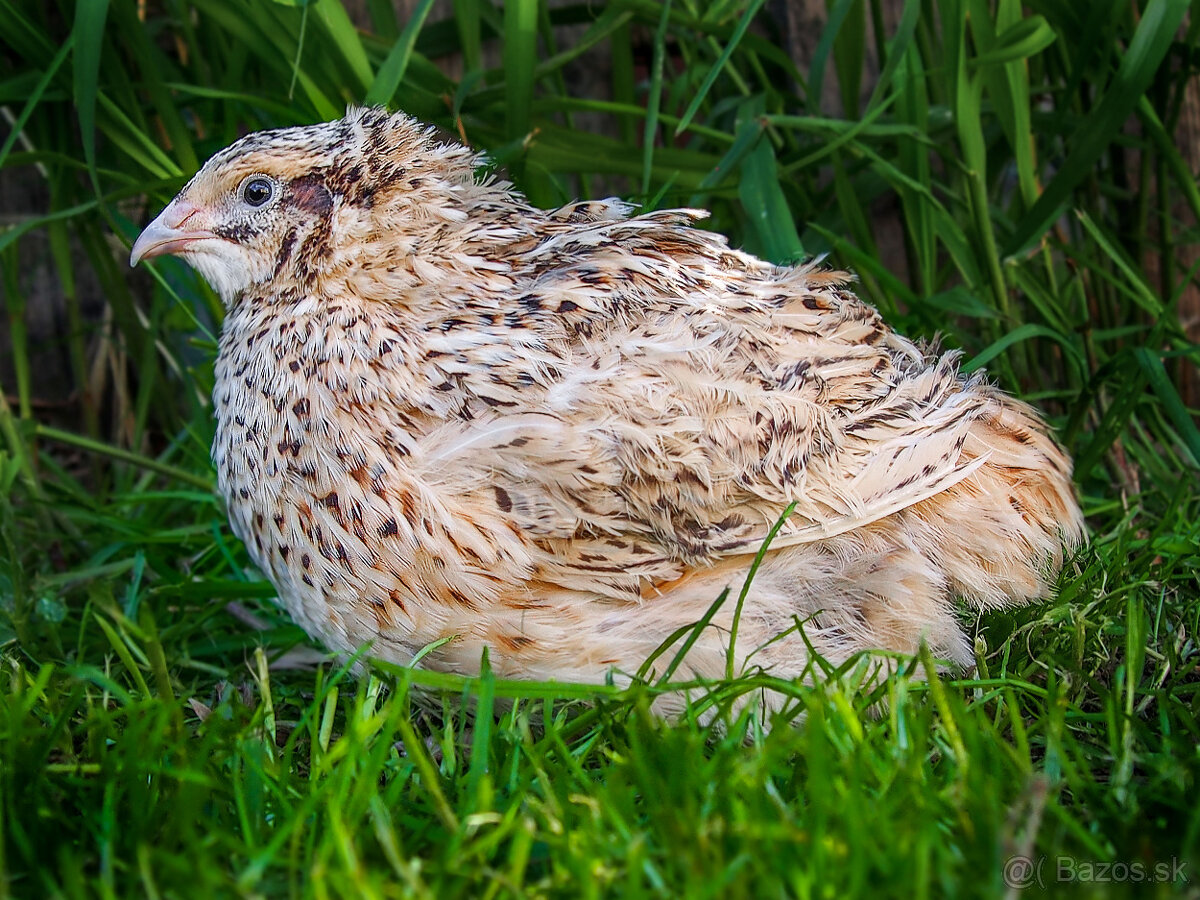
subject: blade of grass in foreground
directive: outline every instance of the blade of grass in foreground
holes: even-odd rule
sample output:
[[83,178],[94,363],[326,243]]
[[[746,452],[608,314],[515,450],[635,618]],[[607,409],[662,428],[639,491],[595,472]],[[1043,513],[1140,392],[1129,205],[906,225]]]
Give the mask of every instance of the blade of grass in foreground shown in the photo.
[[725,674],[727,680],[733,680],[736,642],[744,605],[754,578],[774,538],[793,513],[797,505],[797,501],[792,501],[773,524],[758,550],[748,571],[735,605],[730,631]]

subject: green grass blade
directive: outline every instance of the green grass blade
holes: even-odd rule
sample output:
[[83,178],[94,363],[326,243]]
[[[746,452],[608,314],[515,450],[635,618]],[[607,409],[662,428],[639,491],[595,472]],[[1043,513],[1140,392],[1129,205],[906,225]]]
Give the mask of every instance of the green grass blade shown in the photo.
[[72,38],[73,47],[74,96],[85,159],[94,190],[100,194],[99,182],[96,170],[95,123],[96,98],[100,81],[99,74],[108,8],[108,0],[80,0],[76,7]]
[[[611,40],[612,94],[613,102],[631,108],[635,107],[635,77],[631,27],[627,22],[614,31]],[[629,146],[635,141],[635,129],[633,119],[623,116],[617,124],[621,131],[621,141]]]
[[738,169],[745,157],[755,148],[763,133],[763,123],[760,119],[754,118],[743,122],[739,127],[732,146],[700,183],[699,188],[702,191],[716,187]]
[[972,70],[1001,65],[1035,56],[1053,44],[1057,38],[1054,32],[1043,17],[1035,15],[1017,21],[1008,28],[996,35],[986,52],[977,55],[970,60],[969,64]]
[[887,91],[892,87],[895,76],[900,67],[908,57],[920,18],[921,10],[921,0],[906,0],[895,32],[886,48],[886,59],[867,105],[868,111],[882,101]]
[[150,698],[152,694],[126,641],[108,621],[103,615],[94,617],[94,620],[104,633],[108,640],[110,645],[120,659],[140,695],[142,699]]
[[1008,332],[966,363],[961,368],[964,374],[968,374],[982,367],[1011,347],[1035,337],[1043,337],[1056,341],[1071,356],[1073,356],[1082,365],[1082,357],[1079,350],[1063,335],[1044,326],[1027,323]]
[[[921,191],[908,187],[907,182],[921,186],[929,184],[932,179],[930,156],[926,148],[915,139],[900,140],[896,167],[908,181],[897,186],[906,225],[905,235],[915,271],[917,288],[924,294],[934,294],[939,259],[932,219],[932,212]],[[905,54],[897,70],[898,85],[895,118],[910,125],[917,134],[927,133],[929,126],[929,110],[925,84],[925,75],[918,50],[913,46]],[[889,60],[889,64],[897,61],[894,54]],[[872,101],[869,111],[876,106]]]
[[662,7],[658,24],[654,35],[653,50],[642,147],[641,193],[644,197],[649,194],[653,172],[659,124],[659,112],[662,98],[666,37],[669,24],[672,0],[666,0]]
[[1123,283],[1130,297],[1147,312],[1156,318],[1160,317],[1163,311],[1161,299],[1147,283],[1145,276],[1127,257],[1123,249],[1119,248],[1085,211],[1079,209],[1077,217],[1089,235],[1104,252],[1120,273],[1125,276]]
[[43,216],[35,217],[24,220],[0,233],[0,252],[18,239],[23,234],[31,230],[53,221],[73,218],[96,209],[99,205],[99,200],[93,200],[63,209],[58,210]]
[[50,39],[43,28],[33,22],[23,11],[18,9],[11,0],[0,0],[0,38],[19,54],[36,55],[48,60],[54,53],[57,42]]
[[464,72],[469,73],[480,70],[482,66],[482,19],[480,5],[485,0],[453,0],[454,17],[460,43],[460,51],[463,56]]
[[1200,432],[1192,415],[1185,406],[1164,367],[1161,358],[1145,347],[1139,347],[1134,349],[1134,356],[1147,378],[1151,387],[1162,403],[1165,411],[1178,431],[1179,437],[1192,455],[1192,466],[1200,465]]
[[1148,98],[1143,95],[1138,102],[1137,114],[1147,133],[1153,142],[1156,150],[1164,159],[1174,179],[1174,185],[1182,194],[1193,216],[1200,222],[1200,187],[1171,135],[1168,134]]
[[862,81],[866,56],[866,24],[864,0],[856,0],[850,4],[846,21],[839,30],[833,48],[834,66],[838,76],[838,84],[843,114],[850,119],[858,117]]
[[182,177],[183,172],[179,165],[172,159],[141,129],[134,124],[117,104],[105,95],[99,95],[99,105],[106,118],[106,136],[121,147],[127,154],[155,177],[163,180]]
[[339,52],[358,82],[358,90],[368,91],[375,80],[371,65],[356,28],[350,18],[341,0],[317,0],[312,7],[331,36],[334,46]]
[[506,119],[508,137],[512,140],[524,139],[530,130],[532,100],[534,87],[534,71],[537,55],[537,29],[539,0],[510,0],[504,7],[504,27],[505,31],[504,60]]
[[[822,142],[815,150],[798,160],[789,162],[786,169],[789,173],[805,170],[844,147],[855,143],[861,135],[880,134],[889,131],[893,134],[910,132],[902,128],[898,129],[875,125],[889,107],[892,101],[888,100],[878,104],[852,124],[840,123],[832,128],[836,135],[831,139]],[[777,125],[786,125],[802,131],[821,129],[828,120],[820,120],[813,116],[810,121],[805,122],[794,117],[774,115],[767,117],[767,121]],[[860,153],[866,149],[859,146]]]
[[213,490],[214,483],[212,479],[112,445],[45,425],[37,424],[36,433],[41,437],[124,462],[137,467],[207,491]]
[[16,383],[19,418],[26,420],[32,420],[32,372],[29,356],[28,329],[26,322],[26,295],[18,282],[19,262],[19,245],[13,244],[4,250],[0,260],[5,310],[7,314],[12,367]]
[[1089,175],[1093,166],[1135,109],[1159,68],[1189,7],[1189,0],[1149,0],[1132,39],[1112,83],[1099,102],[1067,142],[1069,153],[1042,195],[1026,215],[1021,218],[1004,246],[1003,256],[1017,255],[1041,237],[1069,200],[1072,191]]
[[72,52],[74,45],[73,33],[63,44],[49,65],[42,74],[33,90],[29,92],[26,102],[17,118],[10,128],[9,134],[0,150],[0,167],[2,169],[9,153],[26,126],[47,88],[67,57]]
[[728,63],[731,56],[754,18],[766,0],[752,0],[740,19],[732,37],[726,44],[720,55],[710,68],[696,93],[689,104],[675,129],[676,136],[680,135],[689,125],[707,96],[718,76]]
[[668,685],[675,673],[683,663],[691,650],[709,626],[714,616],[728,599],[729,591],[726,587],[710,605],[700,619],[691,626],[685,626],[679,629],[660,645],[644,664],[644,668],[654,661],[660,653],[672,646],[677,638],[686,634],[686,638],[675,653],[663,674],[656,682],[661,685]]
[[[165,84],[164,73],[170,66],[169,60],[153,40],[152,36],[139,20],[136,5],[119,1],[111,10],[110,31],[117,31],[128,43],[126,51],[131,62],[135,61],[140,80],[135,87],[122,85],[115,94],[128,104],[129,95],[135,90],[144,90],[148,96],[154,122],[160,126],[180,167],[187,171],[193,171],[200,166],[195,152],[190,130],[185,123],[181,110]],[[126,118],[132,118],[137,124],[137,131],[144,134],[152,128],[140,109],[126,107]]]
[[836,0],[831,8],[819,41],[813,54],[808,73],[807,107],[811,114],[819,114],[827,63],[830,54],[845,22],[854,7],[861,4],[861,0]]
[[784,510],[771,527],[757,551],[745,578],[736,603],[731,625],[727,655],[725,676],[727,680],[732,680],[735,676],[734,668],[737,637],[745,602],[754,578],[774,539],[779,531],[791,516],[797,505],[797,501],[793,501]]
[[385,41],[394,42],[398,35],[397,10],[389,0],[366,0],[367,7],[370,17],[372,30]]
[[547,59],[537,64],[534,70],[535,81],[552,74],[561,75],[561,71],[567,64],[583,55],[593,47],[612,37],[628,24],[634,14],[614,7],[607,10],[598,17],[587,31],[567,49],[553,54]]
[[418,36],[435,0],[421,0],[379,70],[366,94],[364,103],[369,106],[382,106],[390,104],[405,75]]
[[738,194],[742,207],[754,229],[765,257],[774,262],[799,262],[806,255],[780,182],[775,155],[769,140],[764,135],[751,152],[747,153],[740,167]]

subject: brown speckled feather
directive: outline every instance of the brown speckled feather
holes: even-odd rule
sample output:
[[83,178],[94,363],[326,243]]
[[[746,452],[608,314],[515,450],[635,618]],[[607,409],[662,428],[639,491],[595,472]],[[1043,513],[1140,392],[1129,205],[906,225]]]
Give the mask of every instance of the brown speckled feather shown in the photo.
[[[618,201],[580,203],[553,211],[534,210],[504,182],[476,178],[477,157],[402,116],[360,109],[333,124],[250,135],[212,159],[138,242],[134,257],[178,251],[206,275],[229,305],[217,365],[214,460],[233,524],[297,621],[331,647],[348,652],[371,640],[376,655],[404,663],[433,640],[455,636],[423,664],[474,672],[485,644],[500,675],[599,680],[612,668],[631,673],[670,632],[697,619],[726,586],[739,587],[770,526],[795,503],[751,589],[736,654],[785,677],[804,670],[808,651],[797,635],[767,644],[801,618],[816,649],[836,660],[871,646],[912,652],[923,638],[943,657],[970,661],[952,600],[993,607],[1037,599],[1083,530],[1065,459],[1031,409],[958,370],[955,354],[933,356],[896,333],[852,293],[846,273],[768,265],[691,224],[704,213],[678,210],[637,215]],[[723,667],[731,603],[687,660],[696,674],[717,676]],[[271,188],[271,200],[255,209],[245,186],[259,177]]]

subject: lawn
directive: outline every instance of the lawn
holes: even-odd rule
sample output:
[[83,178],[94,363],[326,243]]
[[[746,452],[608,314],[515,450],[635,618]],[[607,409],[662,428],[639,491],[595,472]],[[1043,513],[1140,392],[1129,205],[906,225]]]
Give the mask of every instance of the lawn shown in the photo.
[[[832,0],[816,33],[787,28],[784,3],[635,0],[571,4],[420,1],[398,16],[390,1],[0,0],[0,280],[7,320],[0,342],[0,897],[686,897],[1017,896],[1022,890],[1124,896],[1200,896],[1200,433],[1197,429],[1200,201],[1188,132],[1200,55],[1200,19],[1185,0],[1076,4],[1044,0]],[[903,332],[961,349],[967,365],[1040,407],[1071,454],[1092,541],[1067,564],[1053,596],[1026,608],[969,616],[976,668],[917,679],[918,657],[880,684],[868,656],[791,683],[756,675],[698,687],[673,681],[670,649],[634,687],[509,682],[484,674],[468,679],[327,656],[277,609],[212,493],[210,388],[221,301],[174,259],[129,271],[130,241],[209,155],[252,128],[327,120],[364,101],[403,109],[477,145],[539,205],[617,193],[646,207],[702,206],[733,243],[779,263],[819,256],[859,274],[858,291]],[[692,715],[667,724],[648,713],[656,694],[686,687],[698,701]],[[742,712],[737,697],[764,688],[788,699],[771,723]]]

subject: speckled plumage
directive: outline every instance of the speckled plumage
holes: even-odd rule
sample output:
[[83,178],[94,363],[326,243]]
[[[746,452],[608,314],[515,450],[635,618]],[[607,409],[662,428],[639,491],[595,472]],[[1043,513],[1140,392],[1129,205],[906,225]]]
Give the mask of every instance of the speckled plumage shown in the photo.
[[[971,656],[955,613],[955,597],[987,609],[1037,599],[1083,530],[1066,460],[1033,410],[895,333],[851,291],[845,273],[771,266],[690,225],[701,213],[679,210],[636,215],[613,199],[538,211],[501,181],[476,177],[477,157],[404,116],[356,109],[336,123],[249,135],[211,159],[135,246],[134,257],[178,251],[215,285],[228,306],[216,369],[214,461],[232,524],[296,621],[335,651],[352,651],[371,640],[372,654],[404,664],[429,643],[454,636],[422,664],[456,672],[476,672],[484,645],[500,676],[600,681],[612,670],[630,674],[675,629],[697,620],[727,585],[737,590],[770,526],[795,502],[751,587],[741,621],[736,658],[786,677],[803,671],[808,651],[798,634],[768,643],[801,619],[815,648],[836,661],[867,647],[913,652],[923,638],[937,655],[967,664]],[[685,663],[698,675],[723,672],[732,601],[722,608]],[[257,175],[275,186],[271,202],[251,209],[243,187]]]

